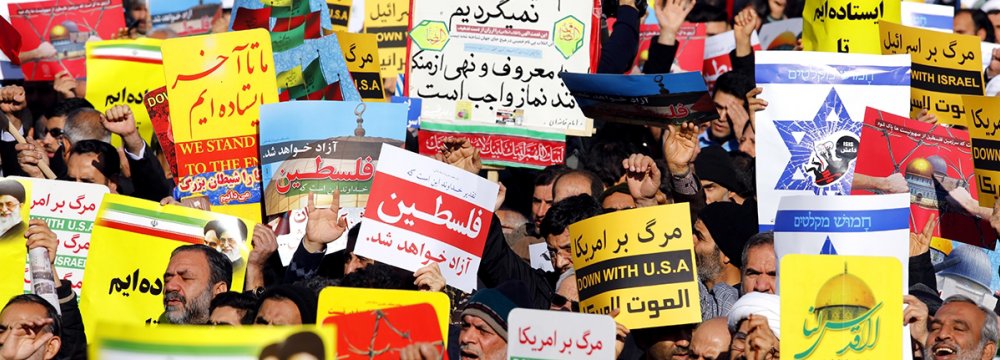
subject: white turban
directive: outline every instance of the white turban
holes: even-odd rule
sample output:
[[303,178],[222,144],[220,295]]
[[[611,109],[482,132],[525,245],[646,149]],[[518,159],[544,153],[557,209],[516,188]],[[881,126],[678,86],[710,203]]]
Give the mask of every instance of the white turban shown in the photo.
[[776,337],[780,338],[780,297],[777,295],[757,292],[753,292],[744,295],[736,301],[728,316],[728,325],[731,333],[737,332],[737,327],[740,321],[746,319],[751,315],[761,315],[767,318],[768,324]]

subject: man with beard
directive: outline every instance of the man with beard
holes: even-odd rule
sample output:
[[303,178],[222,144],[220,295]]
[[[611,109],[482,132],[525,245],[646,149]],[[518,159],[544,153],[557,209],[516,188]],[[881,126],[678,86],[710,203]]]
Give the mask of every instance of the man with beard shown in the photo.
[[998,332],[998,319],[991,309],[979,305],[974,301],[959,294],[948,298],[936,313],[931,321],[924,351],[924,358],[930,360],[985,360],[993,358],[997,350],[997,343],[1000,336]]
[[5,180],[0,182],[0,231],[3,235],[0,238],[6,238],[12,235],[19,235],[24,232],[25,226],[20,211],[25,199],[25,189],[20,183],[14,180]]
[[161,320],[171,324],[183,324],[202,325],[207,324],[210,318],[210,308],[211,302],[215,295],[229,291],[232,280],[232,264],[226,257],[217,251],[205,245],[185,245],[174,250],[164,274],[165,291],[163,300],[165,311]]
[[709,319],[727,315],[739,296],[738,290],[724,282],[724,255],[714,240],[706,224],[699,218],[694,224],[694,246],[699,282],[702,319]]

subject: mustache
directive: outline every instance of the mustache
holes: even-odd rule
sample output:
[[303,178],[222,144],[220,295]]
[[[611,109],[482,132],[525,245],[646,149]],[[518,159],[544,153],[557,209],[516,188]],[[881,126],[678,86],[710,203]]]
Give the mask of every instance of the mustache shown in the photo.
[[170,301],[173,300],[177,300],[184,304],[186,304],[186,298],[178,293],[180,292],[175,290],[176,291],[172,291],[166,292],[166,293],[164,297],[164,302]]

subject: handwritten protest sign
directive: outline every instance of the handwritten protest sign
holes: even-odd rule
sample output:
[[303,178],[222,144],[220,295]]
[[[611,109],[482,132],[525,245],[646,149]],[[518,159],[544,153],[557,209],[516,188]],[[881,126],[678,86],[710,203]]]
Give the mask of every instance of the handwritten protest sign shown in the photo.
[[615,359],[615,346],[616,336],[614,319],[609,316],[544,310],[524,309],[519,308],[510,312],[509,319],[508,359]]
[[52,81],[57,73],[66,70],[75,78],[83,78],[87,76],[85,65],[85,43],[94,40],[108,39],[121,28],[125,27],[121,0],[50,0],[44,1],[11,3],[5,2],[10,14],[10,23],[21,35],[20,60],[25,79],[29,81]]
[[[521,127],[499,125],[477,124],[449,121],[439,121],[421,120],[419,134],[419,153],[426,155],[432,155],[439,152],[445,139],[451,137],[467,139],[480,153],[483,164],[498,166],[541,169],[550,165],[564,163],[566,153],[565,135],[560,132],[554,132]],[[517,111],[511,117],[507,117],[502,120],[516,122]]]
[[806,0],[802,15],[804,20],[802,38],[803,49],[807,51],[877,54],[882,54],[878,35],[880,22],[900,23],[900,2],[880,0]]
[[146,109],[146,113],[149,117],[154,136],[155,136],[167,162],[169,169],[164,169],[168,177],[172,177],[175,182],[177,181],[178,167],[176,156],[176,150],[171,125],[170,127],[169,104],[166,87],[160,87],[147,93],[144,101]]
[[593,314],[609,314],[614,308],[622,311],[615,320],[631,329],[639,329],[701,322],[701,316],[697,272],[694,256],[689,208],[688,204],[674,204],[616,212],[595,217],[569,225],[569,232],[582,312]]
[[476,278],[499,189],[498,185],[461,169],[387,144],[383,144],[356,247],[356,254],[412,271],[431,263],[438,263],[448,285],[470,293],[476,287]]
[[154,327],[140,325],[103,322],[98,325],[94,336],[87,339],[91,341],[89,347],[89,358],[108,360],[130,360],[134,359],[157,360],[185,359],[196,360],[221,358],[239,360],[276,359],[281,354],[289,354],[290,358],[335,359],[337,354],[336,329],[332,327],[292,326],[279,327],[261,326],[176,326],[162,325]]
[[31,193],[31,183],[23,180],[5,179],[0,179],[0,299],[7,299],[24,293],[25,285],[23,279],[28,276],[24,264],[27,257],[26,240],[23,235],[29,220]]
[[[79,294],[83,281],[83,277],[90,246],[91,234],[98,209],[104,196],[110,191],[106,186],[93,184],[26,178],[22,178],[18,181],[31,182],[30,218],[44,220],[59,240],[55,268],[60,278],[70,281],[72,289]],[[27,273],[28,264],[25,264],[25,292],[31,291],[30,278]]]
[[385,93],[383,87],[382,78],[379,67],[380,62],[377,36],[373,34],[358,34],[343,32],[336,33],[346,61],[348,69],[361,96],[365,101],[380,102],[385,102]]
[[[88,76],[86,86],[86,97],[97,110],[103,112],[116,105],[126,105],[131,108],[140,135],[147,143],[152,139],[153,131],[149,116],[142,101],[148,93],[165,85],[161,51],[161,40],[149,38],[142,38],[134,40],[114,40],[86,43],[86,64]],[[115,136],[114,142],[120,143],[121,139]]]
[[264,29],[269,31],[274,57],[275,75],[281,101],[298,100],[341,100],[360,101],[361,97],[350,78],[348,70],[336,36],[323,36],[333,32],[327,4],[322,0],[289,0],[285,1],[257,0],[238,0],[234,3],[230,30]]
[[797,359],[816,358],[868,358],[872,359],[907,358],[900,354],[912,353],[909,336],[903,337],[902,313],[899,309],[904,291],[900,279],[903,273],[898,260],[888,257],[805,255],[788,255],[780,261],[780,268],[787,274],[780,279],[781,288],[796,290],[781,292],[781,353]]
[[1000,194],[997,188],[1000,183],[1000,141],[997,141],[997,131],[1000,127],[1000,104],[995,97],[969,96],[962,96],[963,105],[967,110],[968,129],[971,140],[973,160],[976,175],[975,182],[978,186],[978,192],[982,194],[979,198],[980,207],[993,208],[996,196]]
[[[923,108],[936,116],[939,122],[965,126],[966,111],[962,105],[962,95],[984,95],[984,90],[982,70],[980,66],[980,40],[975,36],[943,33],[936,31],[913,28],[884,21],[880,23],[881,44],[882,54],[910,54],[912,59],[912,72],[910,109],[908,113],[911,118],[916,118]],[[901,114],[889,109],[884,110]]]
[[351,16],[352,0],[326,0],[331,19],[332,31],[347,32],[349,21]]
[[[703,65],[701,70],[709,89],[713,89],[716,80],[723,74],[733,70],[733,64],[729,54],[736,48],[734,34],[732,30],[709,37],[705,40],[703,59]],[[751,46],[755,52],[762,50],[759,38],[756,31],[751,34]]]
[[213,24],[220,19],[222,12],[222,4],[220,0],[150,0],[148,6],[154,30],[166,29],[180,36],[185,36],[205,34],[211,32]]
[[379,56],[382,60],[380,64],[382,76],[387,77],[394,77],[405,72],[407,63],[407,49],[411,2],[407,0],[365,0],[364,4],[365,8],[364,32],[377,35]]
[[933,237],[959,241],[989,249],[995,248],[996,232],[989,226],[987,209],[980,210],[969,135],[966,131],[924,123],[876,109],[871,109],[866,112],[864,128],[855,173],[865,176],[854,181],[866,180],[874,183],[861,188],[853,189],[851,194],[891,193],[909,192],[911,207],[911,232],[919,234],[923,232],[927,222],[933,220],[937,223],[933,231]]
[[700,124],[720,118],[700,72],[689,72],[674,74],[636,75],[591,74],[560,73],[560,75],[586,116],[611,121],[661,127],[689,122]]
[[[340,207],[345,208],[365,208],[383,143],[400,148],[405,139],[406,105],[352,102],[300,101],[264,105],[261,110],[261,170],[267,215],[271,215],[304,207],[309,193],[328,195],[336,189],[340,190]],[[288,126],[291,121],[297,126]],[[325,114],[322,118],[315,114]]]
[[801,37],[803,26],[803,22],[802,18],[794,18],[773,22],[769,22],[761,26],[759,35],[761,46],[763,50],[795,50],[798,41]]
[[166,40],[162,45],[171,119],[178,165],[176,199],[198,194],[208,196],[216,211],[259,221],[261,194],[257,137],[259,118],[259,109],[262,104],[278,102],[269,36],[264,30],[241,31]]
[[425,303],[431,305],[437,318],[442,334],[448,334],[449,312],[451,308],[450,301],[447,295],[441,292],[433,292],[398,290],[353,288],[336,286],[323,289],[320,293],[316,324],[326,324],[341,315],[388,309],[403,306]]
[[593,4],[589,1],[557,2],[536,2],[525,0],[502,2],[479,0],[414,0],[413,5],[407,96],[424,98],[422,117],[434,120],[465,120],[494,123],[496,118],[523,111],[523,125],[562,131],[570,130],[578,132],[586,129],[588,122],[557,75],[561,71],[585,73],[590,71],[591,31],[594,25]]
[[783,196],[811,194],[815,196],[849,194],[866,105],[873,104],[902,112],[906,110],[909,97],[909,59],[905,56],[888,56],[802,52],[756,52],[756,82],[770,98],[796,98],[795,102],[774,103],[756,115],[757,188],[760,200],[758,211],[761,231],[770,229],[773,225],[779,199]]
[[429,303],[418,304],[347,314],[329,318],[323,323],[337,325],[337,337],[338,359],[358,360],[369,359],[391,359],[398,358],[398,353],[387,349],[400,349],[415,343],[428,343],[435,347],[440,353],[444,353],[445,345],[444,337],[437,326],[427,326],[438,322],[435,310]]
[[81,292],[81,310],[89,337],[94,335],[95,325],[103,320],[133,324],[156,323],[164,311],[163,297],[166,290],[162,277],[174,249],[188,244],[207,244],[218,250],[233,262],[232,291],[242,290],[249,247],[248,224],[239,218],[172,205],[162,206],[158,203],[112,194],[105,196],[94,225],[85,274],[86,281]]
[[906,26],[949,33],[953,32],[953,20],[955,9],[953,6],[933,4],[929,3],[906,1],[901,2],[901,24]]

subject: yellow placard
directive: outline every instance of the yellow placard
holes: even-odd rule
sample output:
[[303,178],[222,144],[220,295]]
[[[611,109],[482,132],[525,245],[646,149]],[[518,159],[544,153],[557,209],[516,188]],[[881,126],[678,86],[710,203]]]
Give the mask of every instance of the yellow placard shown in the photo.
[[966,111],[962,102],[962,95],[983,95],[983,85],[980,40],[977,36],[953,34],[904,26],[882,20],[880,25],[881,54],[910,54],[912,59],[911,72],[911,87],[910,118],[916,118],[924,108],[937,117],[938,121],[945,124],[966,125]]
[[442,334],[447,338],[451,305],[448,296],[440,292],[411,291],[403,290],[370,289],[343,287],[327,287],[320,292],[316,324],[325,324],[327,319],[341,315],[381,309],[387,309],[396,307],[426,303],[433,307],[440,323]]
[[215,211],[258,221],[261,215],[260,201],[259,150],[257,138],[260,105],[278,102],[276,76],[270,34],[264,29],[249,30],[167,40],[162,44],[164,67],[178,167],[177,199],[198,194],[208,196]]
[[365,5],[364,33],[375,34],[377,38],[380,57],[381,73],[383,77],[395,77],[405,71],[407,62],[406,47],[408,39],[409,15],[410,0],[366,0]]
[[31,192],[31,183],[27,181],[10,179],[0,179],[0,302],[4,303],[12,297],[24,293],[25,285],[25,260],[27,256],[26,243],[24,235],[29,219]]
[[572,224],[569,229],[572,255],[583,312],[595,314],[609,314],[614,308],[622,311],[615,320],[631,329],[638,329],[701,322],[698,279],[694,256],[689,207],[688,203],[682,203],[615,212],[595,217]]
[[[102,321],[115,322],[137,325],[156,323],[164,312],[163,299],[167,290],[163,277],[173,250],[181,246],[192,244],[209,244],[232,260],[233,270],[231,291],[241,291],[250,244],[249,237],[250,223],[234,217],[174,205],[162,206],[154,202],[113,194],[105,197],[94,224],[88,258],[84,274],[86,280],[82,289],[80,307],[89,336],[93,335],[93,326]],[[189,305],[196,300],[193,294],[184,294]]]
[[980,96],[962,96],[963,105],[966,111],[967,126],[971,140],[972,148],[972,155],[975,168],[975,183],[978,187],[980,207],[993,208],[1000,184],[1000,141],[997,141],[1000,128],[1000,98]]
[[386,102],[380,70],[380,60],[377,36],[373,34],[359,34],[343,32],[338,32],[336,35],[345,59],[348,69],[363,100],[367,102]]
[[901,5],[899,1],[872,0],[806,0],[802,14],[803,20],[802,44],[804,50],[809,51],[852,53],[881,54],[881,48],[878,35],[880,21],[887,21],[899,23],[901,18]]
[[[147,38],[140,38],[133,40],[111,40],[86,43],[86,62],[87,70],[86,99],[93,104],[96,110],[103,112],[116,105],[128,105],[132,110],[140,136],[149,144],[154,134],[153,128],[143,100],[147,93],[165,85],[161,51],[162,40]],[[112,139],[115,146],[121,145],[121,138],[116,136]]]
[[333,31],[348,31],[348,27],[353,0],[326,0],[327,5],[329,10],[332,28]]
[[130,359],[215,359],[219,358],[256,360],[261,359],[278,359],[282,353],[291,359],[336,359],[336,328],[331,326],[320,327],[306,326],[287,327],[253,326],[234,327],[230,326],[176,326],[164,325],[153,327],[140,325],[102,322],[98,324],[93,337],[87,337],[92,342],[88,348],[90,358],[106,360]]
[[835,255],[785,255],[780,263],[781,336],[780,353],[793,359],[829,359],[836,358],[881,359],[900,358],[903,337],[902,298],[902,268],[899,259],[888,257],[841,256]]

